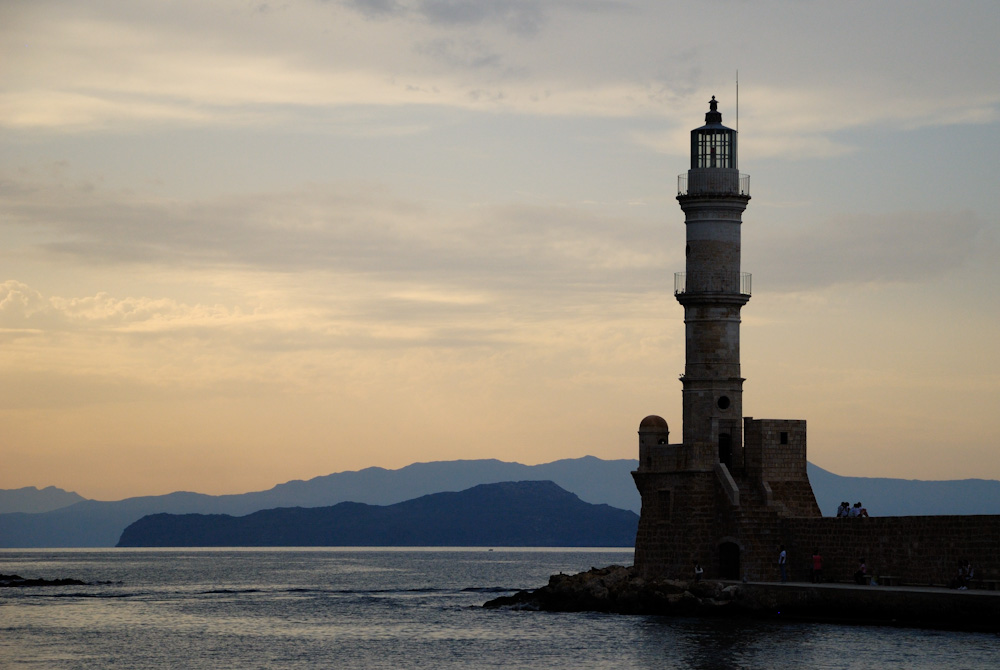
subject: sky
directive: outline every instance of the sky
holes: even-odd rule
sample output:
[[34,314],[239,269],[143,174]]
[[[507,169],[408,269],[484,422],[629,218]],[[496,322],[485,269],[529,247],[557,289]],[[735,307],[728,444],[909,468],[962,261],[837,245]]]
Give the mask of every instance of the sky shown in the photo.
[[673,273],[684,271],[684,217],[675,199],[677,176],[688,169],[689,136],[716,95],[725,124],[740,130],[740,170],[750,175],[751,200],[743,218],[743,271],[753,274],[753,296],[741,313],[745,415],[808,420],[808,460],[839,475],[921,479],[1000,478],[1000,187],[1000,2],[888,0],[878,2],[591,0],[90,0],[6,0],[0,11],[0,488],[53,485],[104,501],[183,490],[214,494],[245,492],[340,471],[442,460],[490,458],[531,464],[576,457],[637,458],[639,420],[662,415],[680,441],[684,312],[673,296]]

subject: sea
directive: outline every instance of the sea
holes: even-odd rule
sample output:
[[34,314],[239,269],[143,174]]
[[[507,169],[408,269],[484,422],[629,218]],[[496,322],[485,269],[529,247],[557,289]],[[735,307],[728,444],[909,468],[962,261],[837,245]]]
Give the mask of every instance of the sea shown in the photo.
[[0,588],[0,669],[204,668],[267,669],[302,668],[370,669],[393,668],[641,669],[908,668],[1000,668],[1000,635],[753,619],[734,620],[580,613],[554,613],[483,609],[483,603],[498,596],[544,585],[551,574],[580,572],[594,567],[631,564],[632,549],[412,548],[110,549],[0,550],[0,573],[32,578],[76,578],[89,583],[83,586]]

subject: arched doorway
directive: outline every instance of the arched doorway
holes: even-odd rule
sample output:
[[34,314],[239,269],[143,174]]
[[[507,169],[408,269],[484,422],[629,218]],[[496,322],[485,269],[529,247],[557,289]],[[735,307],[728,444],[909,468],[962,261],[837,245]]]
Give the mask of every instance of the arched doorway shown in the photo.
[[719,433],[719,461],[725,465],[732,472],[732,440],[729,433]]
[[719,545],[719,554],[720,576],[723,579],[729,579],[736,580],[740,579],[740,548],[735,542],[725,542]]

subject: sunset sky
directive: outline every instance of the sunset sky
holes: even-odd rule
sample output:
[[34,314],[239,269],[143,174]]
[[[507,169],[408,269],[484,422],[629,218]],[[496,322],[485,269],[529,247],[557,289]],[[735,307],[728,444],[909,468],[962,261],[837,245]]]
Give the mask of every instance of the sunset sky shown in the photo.
[[736,75],[739,71],[740,169],[749,174],[752,199],[743,218],[743,270],[753,274],[753,296],[741,314],[745,415],[808,420],[808,460],[837,474],[927,479],[1000,478],[1000,3],[903,0],[877,2],[592,0],[119,0],[9,0],[0,9],[0,488],[53,485],[105,500],[183,490],[235,494],[340,471],[436,460],[494,458],[531,464],[572,457],[637,458],[637,425],[646,414],[661,414],[680,440],[684,313],[673,297],[673,272],[684,271],[684,217],[676,201],[676,177],[688,168],[688,132],[701,124],[713,94],[727,126],[736,127]]

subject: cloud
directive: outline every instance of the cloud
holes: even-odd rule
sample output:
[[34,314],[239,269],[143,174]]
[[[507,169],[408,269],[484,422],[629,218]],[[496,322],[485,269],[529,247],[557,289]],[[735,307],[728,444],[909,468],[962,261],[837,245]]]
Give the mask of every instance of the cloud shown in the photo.
[[756,232],[753,247],[760,250],[743,263],[752,272],[754,266],[766,268],[770,289],[796,291],[839,284],[896,283],[919,283],[938,278],[978,261],[995,257],[1000,250],[994,227],[971,212],[897,212],[878,215],[849,215],[827,219],[816,225],[803,227],[797,230],[763,230]]
[[0,326],[5,332],[16,331],[38,332],[42,327],[50,327],[55,320],[50,317],[55,311],[50,303],[42,297],[40,293],[20,282],[9,280],[0,284]]
[[[50,296],[26,279],[0,283],[0,342],[4,343],[6,379],[33,379],[17,406],[34,406],[47,398],[61,406],[85,406],[97,402],[126,403],[138,399],[266,397],[270,394],[341,394],[379,401],[386,388],[420,394],[425,380],[475,374],[499,388],[510,383],[511,370],[565,380],[564,364],[575,370],[632,369],[642,354],[663,344],[666,334],[649,332],[646,320],[666,302],[659,250],[640,241],[658,237],[658,225],[592,214],[587,208],[512,205],[446,210],[402,198],[382,188],[361,184],[315,185],[289,191],[188,201],[151,198],[75,180],[65,165],[31,177],[5,175],[0,181],[3,208],[0,219],[8,253],[59,271],[73,282]],[[77,286],[78,277],[101,290],[89,292]],[[0,384],[0,395],[17,392]]]
[[438,291],[536,292],[647,291],[660,259],[638,240],[655,235],[654,224],[642,220],[603,216],[581,208],[564,206],[498,205],[448,211],[396,195],[382,187],[355,183],[312,185],[289,191],[186,201],[160,199],[105,189],[88,182],[77,182],[58,169],[53,176],[0,178],[0,195],[4,196],[0,226],[11,240],[21,240],[21,252],[85,267],[142,266],[179,270],[297,273],[317,271],[381,282],[439,286]]
[[405,6],[401,3],[394,0],[343,0],[342,4],[357,11],[370,18],[382,18],[408,12]]
[[[41,0],[13,11],[16,21],[0,21],[4,60],[9,63],[0,97],[0,127],[51,133],[132,132],[158,127],[278,127],[307,122],[340,108],[426,106],[529,115],[677,119],[701,112],[709,95],[718,93],[718,72],[744,63],[743,121],[762,151],[814,151],[826,156],[852,150],[849,142],[831,135],[839,130],[882,124],[908,128],[996,121],[1000,96],[980,86],[993,54],[993,38],[984,33],[987,20],[973,27],[943,23],[939,39],[964,45],[931,60],[921,50],[884,61],[902,35],[880,33],[877,20],[863,30],[845,13],[816,8],[817,22],[779,2],[754,10],[724,3],[725,13],[712,3],[684,8],[648,2],[544,2],[537,0],[359,0],[288,5],[280,11],[261,12],[258,6],[235,12],[210,3],[177,3],[173,11],[137,0],[128,14],[110,4]],[[735,40],[721,42],[694,28],[705,24],[710,15],[716,36],[735,25],[741,34],[756,30],[769,49]],[[818,83],[814,72],[829,59],[840,66]],[[869,56],[859,74],[858,54]],[[876,57],[886,68],[867,67]],[[821,35],[830,47],[816,48]]]
[[[516,299],[537,317],[588,304],[601,304],[623,295],[639,296],[664,289],[665,268],[683,265],[667,239],[661,243],[657,222],[628,216],[626,207],[607,217],[585,207],[511,204],[448,210],[397,195],[383,187],[360,183],[316,184],[287,191],[187,201],[148,198],[75,182],[57,169],[53,176],[27,180],[10,176],[0,181],[4,203],[0,223],[10,251],[81,267],[151,267],[167,273],[273,273],[279,276],[322,275],[352,285],[367,302],[349,307],[367,312],[371,318],[440,317],[446,319],[490,311],[499,302]],[[770,284],[781,290],[802,290],[844,283],[918,283],[937,278],[998,253],[1000,246],[991,225],[973,212],[928,212],[840,215],[809,225],[761,227],[744,248],[744,269],[766,268]],[[135,319],[156,309],[160,328],[170,323],[171,307],[160,304],[105,303],[94,297],[88,303],[66,304],[63,311],[78,316],[108,313],[106,318]],[[2,304],[23,305],[24,321],[50,318],[37,295],[12,291]]]
[[548,17],[543,10],[545,4],[539,0],[423,0],[417,4],[420,14],[433,23],[448,25],[464,25],[477,24],[487,21],[497,21],[512,32],[522,35],[536,35]]
[[450,66],[476,70],[496,70],[502,65],[502,57],[479,40],[457,40],[450,38],[438,38],[416,47],[418,53],[428,55],[444,62]]
[[[867,104],[873,93],[862,86],[851,90],[811,85],[792,88],[758,86],[747,92],[745,85],[738,118],[734,96],[722,100],[723,123],[732,128],[739,128],[741,153],[758,159],[778,157],[794,160],[811,160],[843,156],[857,152],[859,148],[851,132],[866,128],[911,132],[930,127],[993,124],[1000,118],[1000,96],[991,91],[983,91],[959,99],[932,95],[925,91],[898,90],[880,95],[880,104],[875,107]],[[674,126],[666,129],[630,131],[631,141],[660,153],[687,156],[689,149],[689,127]],[[684,107],[682,118],[699,119],[706,110],[707,93],[694,93],[675,103]]]
[[258,316],[216,305],[186,305],[173,299],[133,297],[115,298],[104,292],[92,296],[76,297],[46,297],[40,292],[17,280],[6,280],[0,284],[0,326],[6,336],[50,334],[61,331],[97,331],[140,334],[152,332],[175,332],[202,326],[214,327],[238,321],[255,322],[260,320]]
[[525,36],[536,35],[547,20],[546,6],[553,5],[536,0],[413,0],[409,2],[397,0],[346,0],[343,4],[370,18],[379,19],[394,18],[416,18],[432,24],[444,26],[473,26],[487,23],[498,24],[513,33]]

